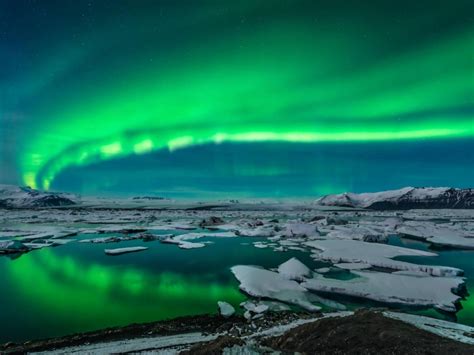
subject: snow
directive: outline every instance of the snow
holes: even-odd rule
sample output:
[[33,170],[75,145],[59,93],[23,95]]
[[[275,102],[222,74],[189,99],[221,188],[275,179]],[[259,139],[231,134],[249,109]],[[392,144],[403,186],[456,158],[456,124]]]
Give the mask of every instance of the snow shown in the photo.
[[309,311],[316,311],[322,309],[310,303],[308,293],[306,289],[298,284],[296,281],[290,280],[275,272],[270,271],[253,266],[241,265],[231,267],[231,270],[240,283],[240,289],[251,296],[256,297],[263,297],[297,305]]
[[3,205],[9,208],[33,208],[68,205],[72,205],[76,203],[77,197],[71,194],[43,192],[26,187],[22,187],[11,185],[0,184],[0,206]]
[[446,247],[465,249],[474,249],[474,234],[471,230],[465,229],[459,224],[438,223],[438,224],[432,222],[408,221],[396,229],[396,232],[400,235],[422,240],[435,245]]
[[268,248],[268,244],[263,242],[254,242],[253,245],[254,247],[262,249],[264,248]]
[[469,326],[464,325],[457,323],[441,320],[428,317],[403,313],[386,311],[382,313],[388,317],[406,322],[426,331],[436,334],[443,337],[453,339],[453,340],[469,344],[474,345],[474,328]]
[[310,269],[296,258],[294,257],[283,263],[278,267],[278,273],[287,279],[299,281],[303,280],[305,276],[309,276],[311,273]]
[[319,268],[314,271],[321,274],[325,274],[331,271],[331,268],[327,267],[321,267],[323,268]]
[[306,242],[305,245],[321,251],[311,255],[315,258],[330,261],[334,263],[358,263],[367,264],[374,267],[386,268],[395,270],[416,271],[422,271],[430,275],[439,276],[453,276],[460,275],[464,272],[460,269],[449,267],[425,265],[420,265],[391,259],[400,256],[436,256],[437,254],[429,252],[418,250],[382,244],[350,240],[317,240]]
[[316,274],[313,279],[310,279],[300,285],[310,290],[357,297],[390,304],[412,306],[433,307],[448,312],[456,312],[456,305],[461,298],[452,292],[458,290],[465,284],[463,278],[441,277],[417,277],[405,275],[366,271],[353,271],[351,272],[359,277],[349,280],[339,280],[326,278]]
[[128,253],[141,251],[146,250],[149,248],[147,247],[141,247],[137,246],[139,247],[129,247],[121,248],[109,249],[105,249],[104,252],[108,255],[118,255]]
[[184,249],[191,249],[202,248],[207,245],[204,243],[194,242],[190,242],[190,240],[194,240],[199,239],[206,237],[225,238],[231,238],[237,236],[232,232],[216,232],[214,233],[211,232],[207,233],[189,233],[173,236],[174,235],[169,235],[164,238],[159,240],[163,243],[172,244],[177,244],[179,248]]
[[318,200],[317,202],[322,205],[333,206],[346,206],[366,208],[376,202],[396,199],[410,192],[415,189],[412,187],[406,187],[401,189],[395,190],[390,190],[381,192],[356,194],[354,193],[347,193],[331,195],[328,195]]
[[[268,311],[269,310],[273,312],[285,311],[289,311],[291,308],[286,304],[281,302],[273,301],[262,301],[257,304],[258,305],[263,305],[268,307]],[[256,308],[260,310],[263,308]]]
[[245,301],[240,304],[242,307],[248,311],[255,313],[262,313],[267,311],[268,309],[269,311],[270,306],[261,302],[259,302]]
[[34,353],[30,354],[49,354],[53,355],[66,354],[88,354],[105,355],[115,353],[127,353],[131,352],[136,353],[140,352],[161,351],[170,351],[169,353],[174,354],[178,353],[177,349],[197,343],[215,340],[221,334],[205,335],[196,331],[195,333],[189,333],[165,336],[142,338],[128,339],[84,345],[73,346],[57,350]]
[[184,249],[192,249],[201,248],[207,246],[203,243],[195,243],[177,239],[177,238],[168,237],[161,240],[159,240],[163,243],[168,244],[177,244],[179,248]]
[[307,237],[315,236],[319,235],[314,224],[303,223],[299,222],[299,223],[292,222],[285,225],[284,229],[281,233],[282,236],[290,238]]
[[367,269],[371,268],[371,265],[366,264],[362,263],[338,263],[340,264],[335,264],[334,266],[341,269],[350,270],[360,270]]
[[222,301],[218,301],[219,314],[226,318],[230,317],[231,316],[235,313],[235,311],[234,307],[230,304],[226,302]]
[[275,326],[261,331],[258,331],[251,335],[244,337],[244,339],[251,339],[259,337],[274,337],[279,336],[285,333],[290,330],[302,325],[314,322],[322,319],[329,318],[340,317],[344,317],[352,315],[354,313],[351,311],[341,311],[335,312],[325,313],[321,316],[317,318],[299,319],[289,323]]
[[370,242],[386,242],[388,234],[386,229],[376,227],[371,225],[370,227],[366,226],[354,225],[338,225],[334,226],[331,226],[331,229],[320,229],[328,233],[324,236],[328,239],[348,239],[365,241]]
[[[427,203],[434,203],[438,202],[442,204],[458,206],[463,198],[465,202],[464,206],[473,206],[469,199],[472,197],[472,190],[466,189],[451,189],[447,187],[426,187],[420,188],[406,187],[401,189],[378,192],[357,194],[353,193],[345,193],[325,196],[317,200],[317,204],[325,206],[344,206],[360,208],[370,208],[373,204],[383,202],[390,202],[396,207],[400,201],[416,203],[420,202]],[[439,205],[435,207],[440,208]]]
[[206,244],[202,243],[197,243],[182,241],[180,241],[178,245],[179,248],[184,249],[193,249],[202,248],[206,246]]

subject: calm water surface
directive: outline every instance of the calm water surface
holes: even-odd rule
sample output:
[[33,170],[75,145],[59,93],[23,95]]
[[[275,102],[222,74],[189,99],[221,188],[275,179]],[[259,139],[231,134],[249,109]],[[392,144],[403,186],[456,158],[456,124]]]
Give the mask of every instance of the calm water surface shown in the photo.
[[[16,258],[0,257],[0,271],[3,281],[0,297],[0,342],[15,341],[56,336],[139,322],[155,321],[180,316],[217,312],[216,302],[222,299],[236,306],[246,298],[238,289],[238,283],[230,271],[230,267],[237,264],[251,264],[273,268],[294,256],[313,269],[328,265],[313,260],[308,253],[293,251],[282,253],[256,248],[250,244],[264,238],[234,238],[206,238],[213,243],[201,249],[183,250],[174,245],[155,242],[130,241],[110,244],[70,243],[63,246],[35,251]],[[404,258],[409,261],[454,266],[464,269],[468,278],[468,287],[474,290],[473,280],[474,274],[473,252],[443,251],[437,258]],[[112,257],[104,254],[104,248],[146,245],[150,250]],[[470,298],[463,302],[463,309],[458,314],[459,322],[474,325],[474,301]],[[426,248],[425,244],[391,239],[391,244],[410,243],[409,247]],[[104,237],[108,234],[94,235],[88,234],[77,238]],[[331,277],[347,278],[348,272],[343,273]],[[346,303],[351,309],[362,303]],[[438,312],[423,312],[440,317]]]

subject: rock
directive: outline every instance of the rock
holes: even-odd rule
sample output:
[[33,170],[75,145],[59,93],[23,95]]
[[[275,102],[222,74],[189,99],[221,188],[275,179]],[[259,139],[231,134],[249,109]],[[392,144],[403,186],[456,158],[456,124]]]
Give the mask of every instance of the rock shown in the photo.
[[344,225],[348,224],[348,221],[340,218],[332,217],[327,217],[326,220],[327,225]]

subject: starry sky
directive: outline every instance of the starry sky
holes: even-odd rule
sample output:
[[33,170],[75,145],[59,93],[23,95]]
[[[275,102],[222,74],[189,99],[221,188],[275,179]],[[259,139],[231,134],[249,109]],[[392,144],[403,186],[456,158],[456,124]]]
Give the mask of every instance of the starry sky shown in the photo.
[[0,183],[26,185],[41,189],[108,195],[154,194],[169,197],[310,197],[346,191],[372,191],[409,186],[474,186],[474,3],[470,0],[333,1],[246,0],[238,1],[78,0],[2,0],[0,4]]

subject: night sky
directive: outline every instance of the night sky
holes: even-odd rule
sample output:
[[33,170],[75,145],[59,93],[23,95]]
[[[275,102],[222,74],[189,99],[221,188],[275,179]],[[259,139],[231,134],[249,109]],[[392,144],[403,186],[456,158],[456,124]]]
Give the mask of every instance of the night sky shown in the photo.
[[162,1],[2,0],[0,6],[0,182],[25,185],[36,188],[108,195],[157,194],[169,197],[308,197],[344,191],[372,191],[410,186],[474,187],[474,1],[337,1]]

